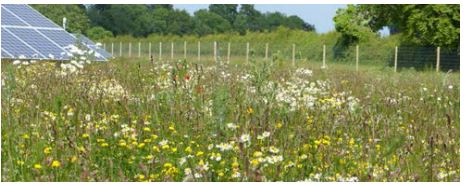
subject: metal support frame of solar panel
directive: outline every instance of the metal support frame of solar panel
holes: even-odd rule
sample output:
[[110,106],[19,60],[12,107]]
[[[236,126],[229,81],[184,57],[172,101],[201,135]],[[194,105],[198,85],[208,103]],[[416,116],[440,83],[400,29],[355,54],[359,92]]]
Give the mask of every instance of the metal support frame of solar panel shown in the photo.
[[[73,35],[67,32],[34,9],[27,5],[2,5],[2,23],[1,27],[2,31],[2,35],[5,33],[4,37],[2,37],[2,58],[7,58],[14,59],[18,58],[35,59],[60,60],[68,60],[70,59],[64,47],[75,44],[77,38]],[[102,49],[96,48],[88,46],[88,48],[94,51],[97,54],[96,61],[103,61],[112,56]]]

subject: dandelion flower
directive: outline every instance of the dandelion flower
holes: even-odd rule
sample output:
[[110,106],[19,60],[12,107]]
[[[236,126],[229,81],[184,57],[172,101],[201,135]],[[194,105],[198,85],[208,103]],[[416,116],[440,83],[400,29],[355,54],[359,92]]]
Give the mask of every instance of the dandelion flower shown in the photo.
[[33,168],[34,166],[34,170],[35,169],[39,170],[43,167],[39,164],[34,164]]
[[61,163],[59,161],[55,160],[54,160],[51,165],[52,168],[57,168],[61,166]]

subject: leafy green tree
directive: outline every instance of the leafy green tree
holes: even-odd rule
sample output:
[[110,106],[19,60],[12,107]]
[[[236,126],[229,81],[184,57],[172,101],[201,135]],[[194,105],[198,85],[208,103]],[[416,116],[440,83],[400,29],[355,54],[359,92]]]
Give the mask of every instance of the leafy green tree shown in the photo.
[[55,5],[43,5],[35,4],[37,5],[30,5],[37,10],[45,16],[50,19],[55,23],[61,26],[63,21],[63,17],[66,17],[67,21],[66,26],[66,30],[70,32],[77,33],[84,33],[90,26],[90,21],[86,13],[85,7],[82,5],[71,4],[63,5],[53,4]]
[[102,27],[98,26],[90,28],[86,31],[86,35],[91,39],[94,40],[101,40],[106,38],[110,38],[114,36],[113,35],[110,31],[106,30]]
[[376,32],[386,25],[402,35],[404,45],[438,46],[455,47],[459,47],[460,29],[460,9],[459,5],[444,5],[439,4],[427,5],[420,5],[416,4],[410,5],[350,5],[345,9],[338,10],[337,14],[334,18],[336,30],[342,33],[344,37],[351,41],[355,41],[363,37],[367,30],[371,32]]
[[194,27],[194,22],[193,24],[192,18],[187,11],[183,10],[178,10],[177,9],[170,12],[170,13],[167,20],[168,24],[167,25],[166,32],[171,34],[180,35],[191,34]]
[[234,22],[238,13],[237,9],[238,5],[236,4],[213,4],[209,5],[209,11],[217,14],[228,21],[230,25],[234,24]]
[[195,26],[194,31],[197,34],[201,36],[203,35],[214,34],[223,33],[231,30],[231,26],[229,22],[225,19],[216,13],[210,12],[208,10],[202,9],[203,10],[199,10],[194,13],[194,22]]
[[336,15],[333,19],[335,24],[336,31],[342,33],[342,39],[341,44],[346,45],[357,42],[361,40],[365,39],[369,32],[372,32],[368,24],[370,22],[364,16],[360,10],[359,6],[352,5],[348,5],[348,7],[344,9],[337,9]]
[[261,22],[262,18],[262,14],[257,10],[255,9],[254,5],[248,4],[242,4],[240,8],[239,12],[234,23],[237,32],[244,34],[248,31],[262,31],[263,27]]

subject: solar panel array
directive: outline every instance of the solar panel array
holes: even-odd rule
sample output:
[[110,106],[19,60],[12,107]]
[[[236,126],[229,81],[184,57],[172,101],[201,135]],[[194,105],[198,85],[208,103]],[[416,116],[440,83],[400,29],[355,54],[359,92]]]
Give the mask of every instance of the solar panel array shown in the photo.
[[89,49],[94,51],[96,61],[104,61],[111,57],[111,54],[102,49],[89,39],[83,36],[79,36],[79,37],[69,33],[28,5],[14,4],[1,4],[1,58],[12,59],[23,59],[68,60],[70,59],[69,51],[65,48],[70,45],[74,45],[78,42],[80,42]]

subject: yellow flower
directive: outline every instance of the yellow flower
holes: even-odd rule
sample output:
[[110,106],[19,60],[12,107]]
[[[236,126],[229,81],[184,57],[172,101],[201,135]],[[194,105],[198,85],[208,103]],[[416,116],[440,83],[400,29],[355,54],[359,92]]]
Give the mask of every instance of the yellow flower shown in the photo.
[[162,149],[167,150],[165,149],[169,149],[169,145],[166,144],[162,146]]
[[145,143],[149,143],[152,142],[152,139],[145,139],[144,141]]
[[89,134],[86,133],[82,135],[82,138],[89,138]]
[[258,166],[260,162],[256,159],[252,159],[254,160],[251,160],[251,163],[253,167],[257,167]]
[[43,167],[39,164],[34,164],[33,168],[34,166],[34,170],[35,169],[39,170],[40,169]]
[[164,168],[171,168],[173,165],[170,163],[165,163],[164,166]]
[[158,152],[160,152],[160,148],[159,150],[158,146],[154,146],[152,147],[153,151]]
[[148,127],[144,127],[143,130],[147,132],[150,132],[152,130]]
[[105,139],[97,139],[97,141],[98,143],[105,142]]
[[70,158],[70,162],[73,163],[77,161],[77,156],[73,156]]
[[185,151],[184,149],[185,152],[190,154],[192,152],[192,148],[189,146],[187,147],[186,147]]
[[142,148],[145,147],[145,143],[140,143],[138,146],[138,148]]
[[352,137],[349,141],[349,145],[351,146],[355,144],[355,142],[353,138]]
[[249,114],[253,114],[254,111],[252,107],[248,107],[247,110],[248,115]]
[[223,172],[219,172],[218,175],[219,177],[223,177],[224,175],[224,173]]
[[283,126],[281,122],[278,122],[276,125],[277,130],[278,129],[282,128],[282,126]]
[[239,163],[236,161],[235,161],[231,164],[232,168],[238,168],[239,167]]
[[45,153],[43,154],[50,154],[52,149],[51,147],[48,147],[44,148],[43,152]]
[[196,153],[196,157],[197,155],[198,157],[203,155],[204,153],[205,152],[199,151]]
[[108,147],[110,145],[107,143],[101,143],[100,146],[103,147]]
[[16,162],[17,164],[22,166],[22,164],[23,166],[25,162],[21,160],[17,160]]
[[52,166],[50,167],[57,168],[61,166],[61,163],[59,162],[60,161],[54,160],[51,165]]
[[174,152],[172,153],[177,152],[177,148],[176,147],[172,147],[174,148],[171,148],[171,151]]
[[128,146],[127,145],[127,144],[124,140],[120,140],[119,142],[119,146],[124,147]]
[[24,139],[29,139],[30,138],[28,134],[23,134],[22,137]]
[[154,134],[151,135],[152,139],[154,139],[154,140],[158,138],[158,136]]
[[260,157],[264,154],[263,153],[259,151],[256,151],[253,153],[253,157]]

